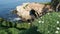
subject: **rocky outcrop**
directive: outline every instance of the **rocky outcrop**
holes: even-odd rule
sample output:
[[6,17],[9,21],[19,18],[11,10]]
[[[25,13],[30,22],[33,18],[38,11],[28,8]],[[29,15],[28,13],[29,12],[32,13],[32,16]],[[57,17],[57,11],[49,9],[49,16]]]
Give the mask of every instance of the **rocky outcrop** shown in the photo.
[[23,5],[19,6],[16,7],[16,12],[17,10],[16,14],[21,18],[21,20],[26,21],[35,20],[33,19],[40,17],[38,16],[44,15],[42,14],[48,11],[51,11],[52,10],[50,6],[50,5],[41,4],[37,3],[23,3]]

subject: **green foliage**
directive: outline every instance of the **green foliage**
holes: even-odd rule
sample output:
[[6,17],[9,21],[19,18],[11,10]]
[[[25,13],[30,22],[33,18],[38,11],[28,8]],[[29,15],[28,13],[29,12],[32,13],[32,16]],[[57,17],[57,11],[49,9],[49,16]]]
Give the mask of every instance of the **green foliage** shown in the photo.
[[[34,22],[32,22],[33,26],[31,27],[29,26],[31,25],[25,22],[17,23],[19,22],[14,23],[7,21],[3,20],[5,19],[0,19],[1,20],[0,23],[1,27],[0,25],[0,34],[60,34],[60,29],[56,29],[59,28],[60,28],[60,18],[59,20],[60,16],[60,12],[51,12],[53,13],[48,13],[37,19],[36,18]],[[58,31],[58,33],[55,32]],[[1,21],[2,21],[2,22],[1,23]]]
[[19,34],[19,30],[15,28],[9,28],[7,32],[9,33],[7,34]]
[[[48,13],[40,18],[35,20],[33,23],[35,26],[38,26],[38,30],[44,34],[57,34],[55,33],[56,31],[60,32],[60,30],[57,30],[57,26],[58,27],[60,28],[60,23],[56,23],[59,22],[60,22],[60,18],[59,20],[60,16],[59,17],[60,13],[59,11],[59,13],[55,12],[51,12],[53,13]],[[58,34],[60,34],[59,32]]]
[[4,21],[1,17],[0,19],[0,22]]
[[1,31],[0,29],[0,34],[8,34],[3,28]]
[[39,29],[35,26],[32,27],[27,30],[20,32],[20,34],[43,34],[38,31],[36,30]]
[[17,23],[17,26],[15,27],[20,28],[26,28],[26,29],[30,28],[30,24],[26,23]]

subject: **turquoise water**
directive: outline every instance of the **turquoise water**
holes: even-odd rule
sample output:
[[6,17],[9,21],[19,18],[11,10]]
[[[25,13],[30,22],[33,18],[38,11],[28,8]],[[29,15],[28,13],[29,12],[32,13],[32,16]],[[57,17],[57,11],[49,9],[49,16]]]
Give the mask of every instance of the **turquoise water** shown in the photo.
[[15,9],[16,7],[17,6],[23,4],[21,3],[32,2],[40,2],[38,3],[43,2],[50,2],[52,0],[0,0],[0,17],[4,18],[8,20],[11,20],[17,17],[16,15],[10,14],[11,10]]

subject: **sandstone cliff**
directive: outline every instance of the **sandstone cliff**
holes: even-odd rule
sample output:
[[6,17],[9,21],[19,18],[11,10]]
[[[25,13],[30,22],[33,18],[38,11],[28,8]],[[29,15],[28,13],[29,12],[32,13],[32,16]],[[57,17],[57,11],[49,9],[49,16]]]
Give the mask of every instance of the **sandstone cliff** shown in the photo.
[[50,5],[41,4],[37,3],[24,3],[21,5],[16,7],[16,12],[17,10],[16,14],[21,18],[21,20],[25,21],[37,18],[42,15],[43,15],[44,12],[51,11],[52,10],[50,6]]

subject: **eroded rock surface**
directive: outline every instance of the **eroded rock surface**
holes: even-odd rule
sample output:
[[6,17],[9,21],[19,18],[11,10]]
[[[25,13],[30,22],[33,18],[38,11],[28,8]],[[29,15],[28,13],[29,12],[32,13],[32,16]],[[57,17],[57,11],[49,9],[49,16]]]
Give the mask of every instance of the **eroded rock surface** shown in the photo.
[[17,10],[16,14],[21,18],[21,20],[25,21],[29,21],[33,19],[37,18],[42,15],[43,15],[44,12],[51,11],[52,10],[50,5],[41,4],[37,3],[24,3],[21,5],[16,7],[16,12]]

